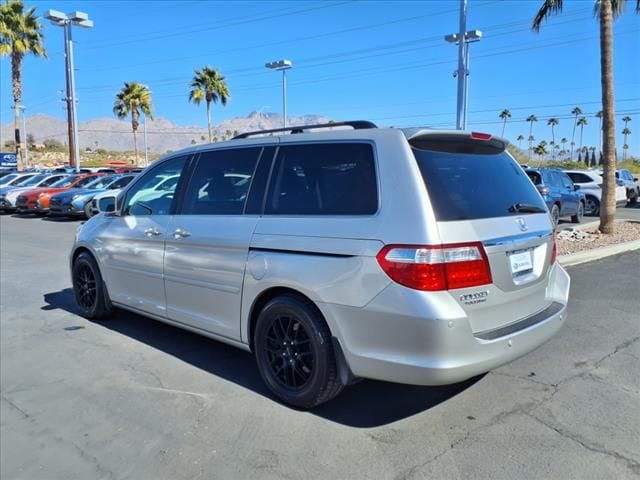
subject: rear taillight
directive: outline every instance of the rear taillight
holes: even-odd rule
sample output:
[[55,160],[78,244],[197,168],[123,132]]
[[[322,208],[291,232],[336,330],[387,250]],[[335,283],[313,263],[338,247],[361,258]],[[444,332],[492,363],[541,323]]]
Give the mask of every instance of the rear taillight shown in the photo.
[[553,233],[553,243],[551,259],[550,263],[551,263],[552,266],[555,262],[557,258],[557,240],[555,230]]
[[377,260],[381,267],[391,279],[400,284],[413,289],[429,291],[434,291],[465,288],[487,284],[492,282],[490,267],[486,253],[481,243],[473,243],[453,244],[434,246],[394,245],[385,246],[377,255]]
[[536,186],[537,190],[539,191],[541,195],[547,195],[549,192],[549,188],[544,186]]

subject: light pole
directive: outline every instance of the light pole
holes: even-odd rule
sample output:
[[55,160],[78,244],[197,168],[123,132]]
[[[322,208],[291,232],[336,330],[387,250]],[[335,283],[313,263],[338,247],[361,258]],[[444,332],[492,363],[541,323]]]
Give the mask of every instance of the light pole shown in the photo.
[[292,61],[285,59],[281,60],[265,63],[266,68],[274,70],[281,70],[282,72],[283,103],[283,127],[287,127],[287,114],[286,91],[286,70],[290,69],[293,65]]
[[[458,68],[454,73],[454,77],[457,77],[457,87],[458,85],[457,102],[456,129],[461,130],[466,129],[467,117],[466,119],[468,98],[469,52],[469,43],[480,41],[483,32],[476,30],[466,31],[467,0],[461,0],[459,33],[451,34],[445,36],[445,41],[458,45]],[[459,40],[464,37],[464,41]]]
[[145,167],[149,166],[148,165],[148,155],[147,136],[147,118],[145,114],[144,123],[144,136],[145,160]]
[[93,21],[89,19],[87,13],[77,11],[67,14],[54,10],[48,10],[43,17],[53,22],[51,24],[63,27],[64,33],[67,94],[66,98],[68,110],[68,124],[70,156],[70,162],[74,163],[76,172],[79,172],[80,166],[80,155],[78,141],[77,114],[75,90],[75,75],[73,55],[72,24],[85,28],[93,28]]
[[28,169],[28,146],[26,128],[26,118],[24,113],[27,108],[22,105],[17,105],[10,108],[14,109],[18,109],[22,114],[23,126],[22,139],[23,137],[25,147],[24,152],[24,164]]

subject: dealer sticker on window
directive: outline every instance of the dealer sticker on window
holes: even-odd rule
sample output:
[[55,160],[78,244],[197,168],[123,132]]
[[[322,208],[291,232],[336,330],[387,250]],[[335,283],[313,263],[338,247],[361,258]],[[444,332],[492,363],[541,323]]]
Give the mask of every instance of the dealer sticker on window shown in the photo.
[[532,270],[533,267],[532,262],[532,256],[530,251],[523,251],[525,252],[514,253],[509,255],[511,270],[513,274],[519,273],[525,271]]

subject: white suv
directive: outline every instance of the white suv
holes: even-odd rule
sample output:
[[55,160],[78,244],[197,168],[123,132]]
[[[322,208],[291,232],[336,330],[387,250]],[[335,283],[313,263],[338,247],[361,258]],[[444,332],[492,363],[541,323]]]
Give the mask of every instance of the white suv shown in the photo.
[[[588,216],[599,216],[602,194],[602,185],[604,181],[603,177],[598,172],[585,170],[563,170],[571,179],[575,185],[580,185],[580,191],[585,194],[585,209],[584,214]],[[618,206],[626,204],[627,200],[627,193],[625,187],[616,184],[615,199]]]

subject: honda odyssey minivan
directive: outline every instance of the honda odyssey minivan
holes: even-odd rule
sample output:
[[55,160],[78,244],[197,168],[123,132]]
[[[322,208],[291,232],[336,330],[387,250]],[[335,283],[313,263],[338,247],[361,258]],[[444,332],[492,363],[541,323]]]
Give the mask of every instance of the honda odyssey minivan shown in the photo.
[[[565,319],[570,279],[557,260],[552,220],[543,200],[526,173],[506,151],[506,140],[479,133],[417,129],[376,128],[371,122],[357,121],[244,133],[227,142],[197,146],[174,153],[152,165],[120,193],[110,213],[96,215],[79,228],[69,261],[76,300],[83,315],[91,319],[108,317],[114,307],[123,308],[253,352],[263,381],[279,400],[300,408],[311,408],[329,400],[356,379],[365,378],[419,385],[438,385],[462,381],[517,359],[543,344],[559,330]],[[163,179],[177,177],[171,188],[158,193],[154,188]]]

